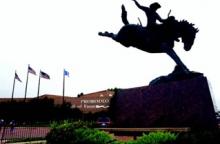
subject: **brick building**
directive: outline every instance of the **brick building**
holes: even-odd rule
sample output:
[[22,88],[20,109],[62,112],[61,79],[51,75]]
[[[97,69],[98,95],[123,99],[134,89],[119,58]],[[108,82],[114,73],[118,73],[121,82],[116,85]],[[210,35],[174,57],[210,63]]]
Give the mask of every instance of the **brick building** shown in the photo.
[[[92,93],[80,95],[77,97],[75,97],[65,96],[65,102],[66,102],[70,103],[72,108],[76,108],[80,109],[83,113],[93,113],[107,110],[108,106],[109,108],[110,100],[114,94],[114,91],[110,90],[102,90],[104,91],[100,91]],[[46,94],[39,97],[41,99],[46,98],[53,99],[55,105],[59,105],[63,103],[63,96],[59,95],[54,95]],[[0,102],[6,101],[10,101],[12,99],[8,98],[0,98]],[[15,101],[22,101],[25,99],[21,98],[14,98]],[[31,98],[26,98],[27,101],[33,99]]]

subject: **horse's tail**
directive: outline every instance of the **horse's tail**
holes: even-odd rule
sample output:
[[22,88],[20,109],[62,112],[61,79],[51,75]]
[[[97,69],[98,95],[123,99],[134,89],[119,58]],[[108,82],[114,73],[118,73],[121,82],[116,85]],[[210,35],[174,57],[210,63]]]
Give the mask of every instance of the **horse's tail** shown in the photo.
[[122,22],[126,25],[130,23],[128,22],[127,17],[127,12],[124,5],[121,6],[122,11],[121,18],[122,18]]

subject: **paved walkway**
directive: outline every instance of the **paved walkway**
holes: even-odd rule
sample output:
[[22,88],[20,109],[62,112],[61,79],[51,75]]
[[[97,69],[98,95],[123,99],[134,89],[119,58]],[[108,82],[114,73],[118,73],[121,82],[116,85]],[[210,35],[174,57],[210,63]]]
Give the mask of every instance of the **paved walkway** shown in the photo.
[[10,144],[46,144],[46,140],[42,140],[40,141],[35,141],[25,142],[21,142],[11,143],[7,143]]
[[[12,130],[11,128],[7,127],[5,128],[3,130],[3,127],[0,131],[0,140],[1,140],[0,144],[6,140],[9,140],[23,138],[21,139],[30,138],[45,138],[45,137],[50,130],[50,128],[48,127],[16,127]],[[25,142],[21,143],[23,144]],[[37,142],[39,142],[38,140]]]

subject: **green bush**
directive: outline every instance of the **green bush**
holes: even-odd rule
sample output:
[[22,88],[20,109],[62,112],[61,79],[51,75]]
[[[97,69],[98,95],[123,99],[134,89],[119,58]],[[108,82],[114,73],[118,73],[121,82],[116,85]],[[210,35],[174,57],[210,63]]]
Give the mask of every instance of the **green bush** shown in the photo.
[[112,137],[108,134],[105,132],[94,129],[88,128],[80,128],[75,131],[76,139],[74,140],[74,144],[108,144],[114,141]]
[[52,129],[51,130],[46,137],[47,143],[48,144],[105,144],[110,143],[114,141],[112,137],[108,134],[102,131],[97,130],[92,128],[88,128],[93,126],[93,124],[89,122],[78,121],[70,123],[71,122],[65,121],[61,124],[57,123],[52,123],[51,126]]
[[48,144],[62,144],[60,143],[68,144],[73,138],[74,140],[75,135],[74,134],[75,126],[70,123],[65,122],[65,123],[58,125],[60,124],[53,123],[51,131],[47,134],[46,139]]
[[140,137],[135,140],[128,142],[126,143],[129,144],[166,144],[174,142],[177,138],[177,134],[172,133],[168,132],[151,132],[148,134],[142,134],[144,135]]
[[57,123],[52,123],[51,125],[51,129],[50,133],[46,136],[47,144],[169,144],[177,140],[177,134],[172,133],[168,132],[153,132],[146,134],[144,134],[136,140],[125,142],[116,141],[111,135],[103,131],[98,130],[93,128],[92,129],[93,125],[91,122],[85,122],[81,121],[71,122],[65,121],[61,124]]
[[96,123],[95,125],[95,122],[85,121],[79,120],[77,121],[65,120],[60,122],[55,121],[50,124],[50,126],[52,129],[55,128],[72,127],[77,128],[91,128],[95,127]]

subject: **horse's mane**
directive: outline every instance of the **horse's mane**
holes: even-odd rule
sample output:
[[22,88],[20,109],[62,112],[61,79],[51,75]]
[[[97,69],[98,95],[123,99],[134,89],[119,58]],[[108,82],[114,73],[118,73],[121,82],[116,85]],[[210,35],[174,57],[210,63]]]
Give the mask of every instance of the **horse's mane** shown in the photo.
[[198,28],[195,27],[193,23],[190,23],[186,20],[180,20],[179,22],[179,26],[182,37],[182,41],[184,44],[184,49],[187,51],[189,51],[191,48],[194,42],[195,37],[197,32],[199,31]]
[[197,33],[199,30],[199,29],[194,27],[195,24],[191,23],[186,20],[181,20],[179,21],[181,25],[181,26],[185,28],[189,31],[193,33]]

